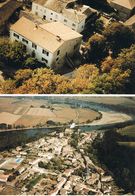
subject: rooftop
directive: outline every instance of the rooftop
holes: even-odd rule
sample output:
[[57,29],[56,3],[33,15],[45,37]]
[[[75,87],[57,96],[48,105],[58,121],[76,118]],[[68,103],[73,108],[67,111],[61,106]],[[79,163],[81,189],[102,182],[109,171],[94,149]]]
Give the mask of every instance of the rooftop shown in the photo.
[[135,0],[112,0],[111,2],[115,3],[116,4],[121,5],[121,6],[132,10],[135,6]]
[[135,24],[135,15],[134,15],[128,19],[125,23],[125,25],[129,26],[133,26],[131,25]]
[[68,27],[59,22],[55,22],[42,24],[38,26],[32,21],[24,17],[22,17],[22,18],[13,25],[12,24],[11,30],[12,30],[25,37],[29,40],[51,52],[52,53],[53,53],[66,41],[81,37],[82,37],[82,35],[74,31]]
[[35,0],[35,3],[43,6],[47,8],[56,12],[57,13],[62,13],[63,15],[64,16],[70,20],[74,21],[75,22],[80,22],[85,18],[93,13],[93,11],[95,11],[96,10],[92,10],[89,6],[84,5],[80,5],[76,3],[76,0]]
[[72,2],[74,2],[77,0],[35,0],[34,2],[43,6],[54,11],[58,13],[62,13],[62,11],[67,5],[68,4]]

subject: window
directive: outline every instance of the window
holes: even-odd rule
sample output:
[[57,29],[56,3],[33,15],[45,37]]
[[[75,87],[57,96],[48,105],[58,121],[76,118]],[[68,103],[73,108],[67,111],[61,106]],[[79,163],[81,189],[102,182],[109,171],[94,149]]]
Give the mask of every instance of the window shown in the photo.
[[15,38],[16,37],[18,39],[19,39],[19,35],[15,33],[13,34]]
[[50,14],[53,15],[53,13]]
[[33,43],[32,44],[32,48],[37,49],[37,45]]
[[67,22],[66,18],[65,20],[64,18],[64,22]]
[[43,18],[43,20],[46,20],[46,15],[44,15]]
[[43,49],[42,52],[42,53],[47,55],[48,56],[49,56],[49,52]]
[[31,54],[34,59],[36,55],[34,49]]
[[74,44],[74,50],[78,48],[79,47],[78,42],[75,46]]
[[58,50],[57,53],[58,56],[60,54],[60,50]]
[[38,16],[38,12],[34,12],[36,13],[34,14]]
[[49,19],[52,20],[52,18]]
[[22,41],[27,44],[28,44],[28,41],[26,39],[22,38]]
[[47,61],[46,59],[42,57],[42,61],[46,63],[48,63],[48,59]]
[[27,50],[27,49],[26,45],[23,44],[25,50]]
[[56,58],[56,61],[60,60],[59,59],[59,58],[60,57]]
[[76,26],[73,22],[72,26],[75,27]]

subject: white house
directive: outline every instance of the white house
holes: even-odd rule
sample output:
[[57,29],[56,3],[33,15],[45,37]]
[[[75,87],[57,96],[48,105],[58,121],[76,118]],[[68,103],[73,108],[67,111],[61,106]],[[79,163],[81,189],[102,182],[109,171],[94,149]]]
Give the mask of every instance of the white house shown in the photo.
[[54,22],[58,21],[69,27],[74,30],[80,33],[81,32],[84,30],[86,22],[88,21],[91,16],[95,11],[96,10],[94,10],[88,6],[84,5],[80,5],[76,3],[76,0],[35,0],[32,4],[32,13],[39,16],[45,20],[50,21],[54,21]]
[[117,10],[118,10],[119,14],[121,18],[121,20],[125,20],[127,19],[133,14],[135,6],[135,0],[110,0],[110,5]]
[[47,67],[55,68],[55,70],[58,66],[60,67],[64,62],[66,55],[70,56],[70,57],[75,53],[79,51],[80,46],[82,39],[82,35],[74,31],[68,27],[59,22],[46,23],[38,25],[36,24],[32,21],[24,17],[21,17],[15,24],[11,26],[10,31],[10,37],[12,41],[18,41],[22,43],[26,46],[27,51],[31,54],[35,54],[35,57],[41,62],[45,63]]

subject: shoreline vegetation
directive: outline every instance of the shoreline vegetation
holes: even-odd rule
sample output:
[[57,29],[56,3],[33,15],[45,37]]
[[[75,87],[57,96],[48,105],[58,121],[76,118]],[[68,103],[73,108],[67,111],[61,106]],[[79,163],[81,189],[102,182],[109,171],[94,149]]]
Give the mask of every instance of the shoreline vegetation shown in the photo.
[[[134,169],[135,161],[135,135],[134,130],[135,126],[132,127],[128,126],[127,127],[120,129],[114,128],[116,129],[111,129],[106,132],[103,133],[102,137],[98,136],[95,140],[92,145],[87,148],[88,151],[87,151],[93,161],[101,167],[110,172],[114,179],[116,184],[121,190],[118,194],[126,194],[129,192],[130,194],[134,194],[135,188],[135,167]],[[128,128],[129,127],[131,128],[125,133],[127,134],[123,135],[123,131]],[[132,136],[130,136],[129,132],[132,132]]]

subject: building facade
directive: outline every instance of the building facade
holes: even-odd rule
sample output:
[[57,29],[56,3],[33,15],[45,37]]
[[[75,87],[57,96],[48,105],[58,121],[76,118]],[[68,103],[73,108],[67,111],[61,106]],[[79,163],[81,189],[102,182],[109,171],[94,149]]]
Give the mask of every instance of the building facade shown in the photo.
[[58,21],[71,28],[71,29],[76,31],[80,33],[81,32],[84,30],[87,20],[92,16],[95,11],[96,10],[92,10],[89,6],[81,5],[76,4],[76,1],[60,0],[51,0],[53,1],[47,0],[37,0],[32,3],[32,13],[36,15],[41,17],[44,20],[56,22]]
[[10,37],[12,41],[18,41],[25,45],[26,49],[30,54],[34,54],[37,59],[48,67],[52,68],[57,69],[57,67],[61,67],[63,65],[66,55],[72,56],[75,53],[79,51],[80,46],[82,38],[82,37],[83,36],[78,33],[67,27],[61,23],[57,22],[47,23],[39,25],[36,24],[30,20],[24,17],[23,17],[13,25],[10,30]]

